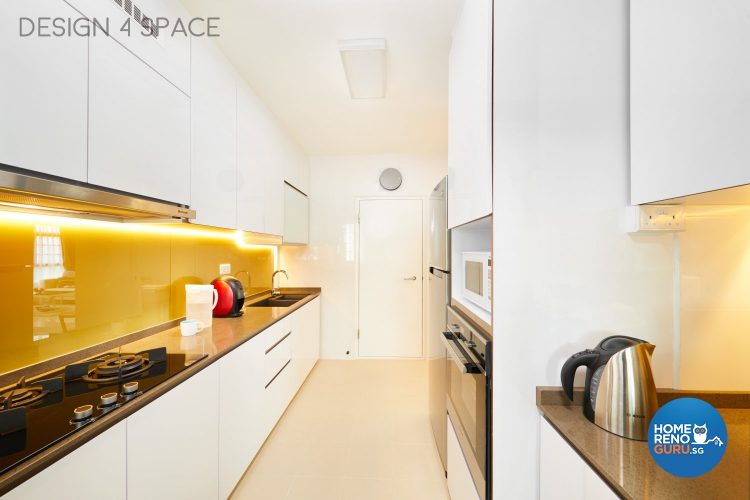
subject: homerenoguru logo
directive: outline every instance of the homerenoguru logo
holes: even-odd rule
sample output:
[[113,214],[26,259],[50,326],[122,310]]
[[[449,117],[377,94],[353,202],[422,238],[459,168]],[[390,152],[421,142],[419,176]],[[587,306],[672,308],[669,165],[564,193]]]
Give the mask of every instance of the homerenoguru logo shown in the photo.
[[693,477],[705,474],[714,468],[723,458],[727,442],[727,431],[725,423],[718,411],[711,405],[701,400],[693,398],[679,398],[663,406],[654,416],[649,427],[648,445],[652,456],[659,466],[671,474],[682,477]]

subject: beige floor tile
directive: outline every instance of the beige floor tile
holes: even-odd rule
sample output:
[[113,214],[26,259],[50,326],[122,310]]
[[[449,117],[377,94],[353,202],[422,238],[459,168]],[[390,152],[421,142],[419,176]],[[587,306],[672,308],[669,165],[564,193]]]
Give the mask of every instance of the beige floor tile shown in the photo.
[[289,475],[248,473],[238,484],[232,496],[236,500],[282,500],[286,498],[293,481],[293,477]]
[[340,484],[340,493],[339,498],[342,500],[394,500],[394,480],[380,478],[366,477],[342,477]]
[[338,500],[340,497],[341,484],[340,479],[320,476],[308,476],[304,477],[298,477],[294,479],[285,500]]
[[306,499],[345,500],[448,500],[444,475],[432,436],[428,414],[426,362],[419,361],[375,360],[340,361],[324,360],[317,364],[238,486],[233,497],[266,500]]
[[394,480],[389,484],[390,492],[395,500],[450,500],[446,482],[445,480],[435,479],[402,478]]

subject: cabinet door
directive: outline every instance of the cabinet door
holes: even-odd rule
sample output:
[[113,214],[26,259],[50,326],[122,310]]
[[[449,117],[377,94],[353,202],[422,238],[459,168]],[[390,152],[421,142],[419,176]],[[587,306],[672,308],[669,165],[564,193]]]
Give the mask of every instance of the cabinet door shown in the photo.
[[278,322],[267,329],[261,334],[264,351],[264,391],[266,435],[270,433],[283,413],[299,387],[295,372],[296,362],[297,336],[293,330],[292,316]]
[[27,34],[31,28],[31,22],[21,23],[20,18],[38,19],[42,17],[63,18],[78,17],[73,9],[61,0],[3,0],[0,4],[0,110],[0,163],[81,181],[86,181],[87,89],[88,69],[88,40],[84,37],[41,37],[36,33],[22,37],[20,30]]
[[53,498],[61,498],[61,495],[71,495],[82,500],[106,497],[114,500],[126,498],[126,422],[120,422],[42,471],[2,497],[6,500],[45,500]]
[[584,496],[585,500],[616,500],[619,498],[613,491],[590,467],[586,466],[584,472]]
[[479,500],[480,498],[475,486],[467,463],[464,456],[454,429],[449,417],[446,417],[448,434],[447,441],[447,478],[449,494],[452,499],[469,500]]
[[134,499],[160,499],[164,498],[203,499],[218,498],[218,445],[219,369],[217,364],[212,364],[137,412],[127,419],[127,485],[128,497]]
[[630,4],[630,51],[631,203],[638,204],[662,200],[750,183],[750,143],[747,139],[747,131],[750,127],[750,100],[748,94],[750,75],[747,53],[750,42],[750,3],[744,0],[725,0],[719,3],[708,0],[633,0]]
[[298,387],[302,384],[312,369],[319,358],[320,334],[320,298],[316,298],[292,314],[292,328],[295,334],[295,339],[296,346],[294,350],[296,379],[298,380]]
[[208,40],[196,40],[193,44],[191,114],[192,159],[191,180],[191,205],[197,212],[196,223],[233,229],[237,227],[237,153],[236,92],[235,78],[231,67],[212,42]]
[[111,38],[104,36],[90,38],[89,157],[88,183],[180,204],[189,204],[190,173],[189,168],[189,149],[190,101],[187,96]]
[[244,230],[276,235],[284,235],[284,184],[285,174],[290,172],[307,186],[309,171],[307,158],[291,140],[264,104],[244,82],[237,81],[237,183],[238,187],[237,200],[237,213],[238,227]]
[[449,58],[449,121],[448,164],[449,170],[448,193],[449,227],[454,227],[488,215],[492,213],[492,135],[491,120],[492,98],[492,0],[472,0],[464,3],[463,10],[455,28]]
[[557,432],[545,419],[540,417],[540,500],[579,500],[584,498],[583,473],[585,465],[573,449],[562,439]]
[[[138,0],[134,2],[125,2],[121,7],[122,2],[94,0],[66,0],[86,17],[97,22],[117,41],[185,93],[189,94],[190,37],[178,31],[174,31],[176,21],[179,17],[185,22],[190,21],[187,12],[178,0]],[[170,25],[160,31],[154,36],[141,25],[137,18],[148,18],[154,20],[168,21]]]
[[271,172],[263,168],[264,164],[259,154],[263,147],[259,140],[262,136],[259,129],[262,106],[256,94],[242,81],[237,81],[237,88],[237,223],[239,229],[252,232],[265,233],[265,212],[268,208],[265,203],[267,186],[271,178]]
[[540,500],[606,500],[619,498],[614,493],[568,444],[551,425],[546,419],[540,416]]
[[284,187],[284,223],[283,240],[284,244],[291,244],[304,245],[309,243],[309,200],[307,196],[296,188],[285,182]]
[[264,419],[264,398],[263,361],[264,351],[260,335],[254,337],[224,357],[219,362],[219,403],[219,498],[228,497],[257,453],[266,437]]

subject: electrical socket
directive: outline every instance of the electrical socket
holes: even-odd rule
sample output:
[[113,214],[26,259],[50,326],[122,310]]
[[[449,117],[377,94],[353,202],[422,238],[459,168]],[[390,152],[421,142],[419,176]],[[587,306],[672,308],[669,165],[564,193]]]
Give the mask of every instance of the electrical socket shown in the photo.
[[229,263],[221,263],[223,264],[219,264],[219,274],[222,275],[227,275],[231,274],[231,264]]
[[683,207],[678,205],[639,205],[637,206],[628,206],[626,212],[626,231],[630,233],[644,232],[685,231],[685,211]]

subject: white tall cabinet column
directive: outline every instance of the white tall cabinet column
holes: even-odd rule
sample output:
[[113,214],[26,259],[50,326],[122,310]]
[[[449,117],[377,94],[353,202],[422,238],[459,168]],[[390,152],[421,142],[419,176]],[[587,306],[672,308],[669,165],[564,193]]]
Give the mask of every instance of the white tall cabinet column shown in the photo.
[[448,188],[448,221],[451,228],[492,214],[492,0],[469,0],[464,3],[463,10],[455,27],[449,58],[449,109],[448,164],[449,173]]

